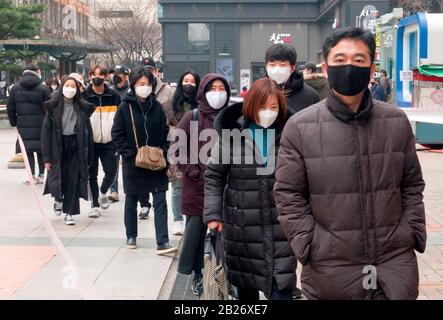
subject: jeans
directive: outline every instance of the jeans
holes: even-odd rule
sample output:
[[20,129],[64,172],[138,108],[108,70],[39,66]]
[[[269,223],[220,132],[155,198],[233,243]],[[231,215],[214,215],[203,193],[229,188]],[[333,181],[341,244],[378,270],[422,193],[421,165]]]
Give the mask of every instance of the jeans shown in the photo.
[[171,182],[172,187],[171,202],[172,209],[174,218],[174,222],[181,221],[185,220],[184,219],[182,213],[181,207],[182,189],[182,180],[177,179]]
[[[35,176],[35,163],[34,152],[32,152],[26,151],[29,162],[30,168],[33,176]],[[39,169],[39,175],[43,177],[44,173],[45,168],[43,162],[43,158],[42,153],[36,152],[37,156],[38,165]]]
[[[168,217],[166,197],[166,191],[161,192],[153,193],[154,221],[156,236],[157,245],[163,245],[169,242],[168,233]],[[126,234],[127,238],[136,238],[138,235],[138,224],[137,211],[137,203],[140,199],[140,195],[126,194],[125,205],[124,218],[126,230]]]
[[117,156],[116,151],[112,143],[104,144],[94,143],[93,158],[93,162],[92,166],[90,170],[90,176],[89,178],[92,197],[92,207],[101,207],[98,201],[99,195],[98,179],[99,159],[101,161],[105,175],[100,188],[100,192],[104,194],[108,191],[110,187],[115,180],[117,168]]
[[[273,282],[273,283],[270,296],[265,298],[272,300],[293,300],[293,291],[289,289],[281,290],[279,290],[275,282]],[[254,289],[247,288],[237,287],[238,296],[238,300],[250,301],[254,301],[259,300],[259,291]]]

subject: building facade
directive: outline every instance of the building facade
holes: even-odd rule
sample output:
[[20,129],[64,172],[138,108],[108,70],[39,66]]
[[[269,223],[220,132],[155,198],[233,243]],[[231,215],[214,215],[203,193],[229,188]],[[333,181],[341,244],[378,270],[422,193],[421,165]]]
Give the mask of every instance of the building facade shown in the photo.
[[[275,0],[271,1],[261,0],[159,0],[158,17],[162,25],[164,76],[167,81],[175,82],[186,69],[192,69],[201,75],[211,72],[222,73],[236,88],[247,86],[264,75],[265,71],[264,57],[266,49],[274,43],[287,43],[296,47],[298,58],[297,64],[301,65],[309,61],[316,62],[322,61],[322,42],[336,28],[356,25],[357,18],[369,2],[358,0]],[[382,15],[392,10],[389,0],[369,1]]]

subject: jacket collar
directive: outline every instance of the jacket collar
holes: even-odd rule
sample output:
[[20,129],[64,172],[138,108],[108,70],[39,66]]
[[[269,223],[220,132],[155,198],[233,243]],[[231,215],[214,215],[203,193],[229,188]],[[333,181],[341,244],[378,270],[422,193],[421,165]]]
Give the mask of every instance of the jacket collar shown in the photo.
[[356,122],[361,124],[366,122],[370,116],[372,112],[373,104],[372,97],[368,89],[366,89],[362,100],[361,104],[357,113],[352,112],[350,109],[335,96],[330,88],[329,93],[327,100],[327,107],[332,114],[338,119],[346,123],[352,123]]
[[[85,91],[88,97],[96,97],[101,96],[99,95],[93,91],[91,83],[86,89]],[[105,89],[103,95],[101,95],[102,97],[105,96],[112,96],[113,92],[114,93],[109,86],[105,83],[104,85]]]

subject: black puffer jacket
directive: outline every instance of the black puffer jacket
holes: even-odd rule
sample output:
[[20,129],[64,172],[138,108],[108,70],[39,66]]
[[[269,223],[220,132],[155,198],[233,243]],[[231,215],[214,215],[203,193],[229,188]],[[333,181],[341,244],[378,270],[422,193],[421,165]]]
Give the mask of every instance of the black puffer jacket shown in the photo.
[[[43,161],[48,162],[52,164],[52,169],[48,172],[48,176],[45,187],[44,194],[50,194],[57,199],[62,199],[61,163],[62,159],[62,116],[64,105],[63,97],[60,91],[56,91],[52,99],[47,104],[48,111],[44,120],[41,138]],[[74,110],[77,114],[76,133],[77,144],[79,155],[80,179],[78,187],[78,196],[88,201],[88,170],[92,163],[93,142],[92,135],[92,130],[89,118],[94,111],[94,105],[87,102],[81,98],[74,102]]]
[[293,114],[295,114],[300,111],[320,101],[319,93],[314,89],[310,86],[305,84],[303,77],[300,73],[294,72],[287,83],[281,86],[285,93],[288,110]]
[[45,114],[43,103],[50,99],[51,92],[47,86],[43,85],[40,79],[34,71],[25,71],[19,82],[12,87],[7,106],[8,115],[11,126],[16,127],[24,142],[25,147],[27,151],[37,152],[41,152],[41,130]]
[[[290,245],[277,219],[277,212],[272,191],[275,179],[274,174],[275,162],[273,167],[267,173],[260,175],[257,170],[265,165],[261,165],[254,159],[253,164],[247,164],[245,155],[250,155],[254,153],[247,153],[246,148],[250,152],[254,149],[254,143],[248,133],[247,139],[242,139],[242,147],[233,149],[230,145],[230,164],[208,164],[205,174],[205,195],[204,222],[215,220],[224,222],[224,234],[226,257],[230,280],[233,285],[248,288],[260,290],[269,296],[274,278],[279,289],[294,289],[296,284],[296,260],[293,255]],[[223,129],[236,129],[248,131],[249,124],[242,116],[242,104],[237,104],[221,111],[215,122],[215,127],[220,134]],[[278,150],[279,139],[284,123],[276,124],[276,145],[269,150],[268,166],[272,166]],[[219,143],[214,150],[223,150]]]

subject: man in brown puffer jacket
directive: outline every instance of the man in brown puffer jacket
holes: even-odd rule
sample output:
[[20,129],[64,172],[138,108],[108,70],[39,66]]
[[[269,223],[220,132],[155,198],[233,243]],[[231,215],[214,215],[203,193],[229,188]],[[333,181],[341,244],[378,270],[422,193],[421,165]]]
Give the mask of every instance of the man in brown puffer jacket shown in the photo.
[[327,64],[323,71],[327,72],[331,91],[326,99],[300,112],[289,120],[284,130],[279,151],[274,193],[279,215],[279,220],[297,259],[303,264],[301,281],[304,295],[310,299],[416,299],[418,295],[419,276],[415,250],[422,253],[426,245],[425,213],[422,194],[425,186],[415,148],[415,139],[408,119],[402,111],[386,103],[373,100],[367,86],[374,71],[375,40],[371,34],[356,27],[337,31],[326,39],[323,50]]

